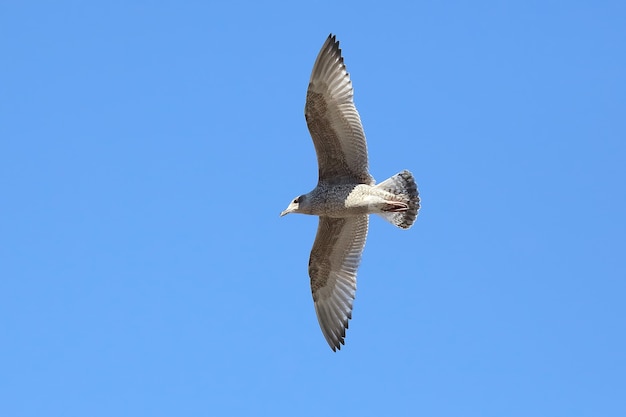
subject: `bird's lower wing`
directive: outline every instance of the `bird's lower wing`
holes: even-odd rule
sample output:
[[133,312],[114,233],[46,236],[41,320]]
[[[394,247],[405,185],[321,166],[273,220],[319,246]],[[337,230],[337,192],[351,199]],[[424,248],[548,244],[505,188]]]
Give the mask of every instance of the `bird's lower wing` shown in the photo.
[[340,345],[344,344],[345,332],[348,327],[348,322],[351,317],[356,288],[356,275],[367,236],[368,226],[368,215],[346,218],[340,218],[320,217],[316,238],[311,253],[309,264],[309,274],[311,281],[311,286],[317,317],[323,333],[328,343],[333,350],[340,349]]

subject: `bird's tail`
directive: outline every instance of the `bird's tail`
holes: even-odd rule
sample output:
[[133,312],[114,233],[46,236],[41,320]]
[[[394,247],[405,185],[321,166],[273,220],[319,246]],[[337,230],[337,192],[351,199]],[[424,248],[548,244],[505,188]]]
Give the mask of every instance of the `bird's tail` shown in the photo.
[[406,229],[412,226],[417,217],[420,206],[420,202],[419,193],[413,176],[409,171],[405,170],[375,186],[393,194],[397,197],[397,201],[404,203],[401,208],[396,208],[395,210],[381,213],[379,213],[384,219],[401,228]]

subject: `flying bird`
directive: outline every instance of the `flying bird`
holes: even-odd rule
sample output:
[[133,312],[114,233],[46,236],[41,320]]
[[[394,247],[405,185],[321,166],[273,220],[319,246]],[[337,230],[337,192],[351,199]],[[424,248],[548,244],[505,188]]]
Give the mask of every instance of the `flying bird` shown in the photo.
[[369,214],[377,214],[396,226],[405,229],[410,228],[416,219],[420,206],[420,198],[413,175],[406,169],[377,185],[368,168],[368,154],[365,136],[359,115],[353,101],[353,88],[336,37],[330,34],[317,56],[311,75],[306,98],[305,113],[306,122],[316,150],[319,170],[318,183],[315,189],[294,199],[280,215],[299,213],[319,216],[318,230],[310,256],[308,270],[316,313],[323,335],[333,351],[341,348],[352,312],[356,289],[356,274],[367,237]]

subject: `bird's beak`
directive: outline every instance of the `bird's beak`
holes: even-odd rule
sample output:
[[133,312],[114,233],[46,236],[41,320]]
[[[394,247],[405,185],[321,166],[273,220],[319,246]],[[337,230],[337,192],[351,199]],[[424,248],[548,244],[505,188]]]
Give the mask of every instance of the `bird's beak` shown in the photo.
[[289,205],[285,210],[280,213],[280,217],[282,217],[294,211],[298,208],[298,205],[295,203],[293,202],[289,204]]
[[282,217],[294,211],[295,207],[293,207],[293,204],[289,204],[291,205],[286,209],[280,213],[280,217]]

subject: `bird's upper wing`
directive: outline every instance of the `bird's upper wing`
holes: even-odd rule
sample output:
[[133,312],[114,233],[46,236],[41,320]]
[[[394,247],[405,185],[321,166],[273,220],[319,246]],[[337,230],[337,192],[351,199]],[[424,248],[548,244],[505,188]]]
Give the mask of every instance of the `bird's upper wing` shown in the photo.
[[367,236],[368,226],[368,215],[343,218],[333,218],[320,216],[317,234],[311,253],[309,263],[309,273],[311,281],[311,286],[317,317],[323,333],[328,343],[333,350],[340,349],[340,345],[344,343],[345,334],[351,314],[356,290],[356,275]]
[[314,64],[308,88],[305,109],[305,118],[316,149],[319,169],[319,181],[331,184],[354,182],[369,184],[375,183],[368,170],[368,160],[366,140],[360,118],[353,101],[353,90],[351,81],[346,69],[338,42],[333,35],[329,35]]

